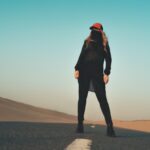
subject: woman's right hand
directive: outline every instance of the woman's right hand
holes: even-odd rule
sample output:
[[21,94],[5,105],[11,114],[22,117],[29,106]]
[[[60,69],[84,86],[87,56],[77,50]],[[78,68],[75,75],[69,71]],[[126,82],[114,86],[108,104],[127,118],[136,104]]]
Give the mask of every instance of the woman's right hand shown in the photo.
[[77,80],[79,77],[79,71],[77,69],[74,73],[74,76]]

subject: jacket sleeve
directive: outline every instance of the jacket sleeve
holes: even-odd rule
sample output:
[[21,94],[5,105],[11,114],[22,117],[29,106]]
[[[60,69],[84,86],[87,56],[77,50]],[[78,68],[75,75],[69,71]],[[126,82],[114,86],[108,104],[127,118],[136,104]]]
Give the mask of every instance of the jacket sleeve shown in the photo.
[[81,65],[84,53],[86,46],[86,42],[85,40],[81,50],[78,60],[74,68],[76,70],[80,70]]
[[106,63],[104,71],[105,74],[108,75],[110,74],[111,68],[112,58],[110,50],[109,44],[107,41],[106,50],[104,52],[104,56]]

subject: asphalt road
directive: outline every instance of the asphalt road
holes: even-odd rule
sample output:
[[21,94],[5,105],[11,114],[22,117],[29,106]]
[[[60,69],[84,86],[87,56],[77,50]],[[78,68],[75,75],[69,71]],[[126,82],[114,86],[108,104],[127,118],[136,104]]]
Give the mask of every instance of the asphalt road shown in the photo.
[[74,150],[72,149],[81,150],[79,149],[85,150],[89,149],[94,150],[150,150],[150,133],[142,132],[135,131],[131,130],[116,128],[115,129],[117,137],[115,138],[107,137],[106,134],[106,128],[107,127],[98,125],[92,126],[89,124],[85,125],[85,133],[83,134],[76,134],[75,132],[76,124],[72,124],[42,123],[38,123],[16,122],[0,122],[0,150],[65,150],[63,149],[70,150]]

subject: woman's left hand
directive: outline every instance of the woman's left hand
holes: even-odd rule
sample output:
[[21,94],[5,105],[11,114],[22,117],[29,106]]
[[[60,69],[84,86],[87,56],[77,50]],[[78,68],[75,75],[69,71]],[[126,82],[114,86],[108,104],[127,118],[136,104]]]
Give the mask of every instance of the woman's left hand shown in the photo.
[[103,76],[104,83],[107,84],[109,80],[109,76],[105,74]]

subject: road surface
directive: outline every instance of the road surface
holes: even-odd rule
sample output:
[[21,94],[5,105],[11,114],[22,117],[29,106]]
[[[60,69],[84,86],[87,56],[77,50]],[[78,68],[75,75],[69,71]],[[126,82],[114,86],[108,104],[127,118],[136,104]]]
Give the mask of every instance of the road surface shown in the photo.
[[58,123],[38,123],[16,122],[0,122],[0,150],[81,150],[79,149],[86,150],[150,150],[150,133],[136,131],[118,128],[115,129],[117,136],[116,138],[106,137],[106,128],[105,126],[86,124],[85,127],[85,134],[79,134],[75,133],[76,124]]

